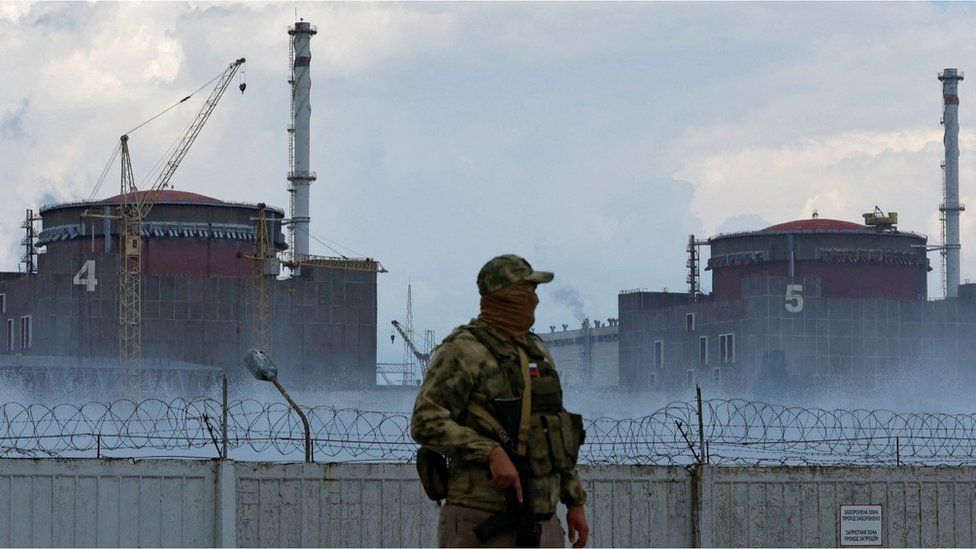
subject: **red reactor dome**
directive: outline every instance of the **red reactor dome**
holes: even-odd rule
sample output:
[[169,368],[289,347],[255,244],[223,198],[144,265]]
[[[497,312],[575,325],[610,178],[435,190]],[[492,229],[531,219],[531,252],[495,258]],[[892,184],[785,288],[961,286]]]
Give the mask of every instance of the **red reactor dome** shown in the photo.
[[[257,205],[228,202],[191,192],[166,189],[154,195],[154,205],[142,225],[144,274],[177,277],[248,277],[253,275],[253,261],[243,256],[252,252],[256,236]],[[77,262],[67,261],[83,250],[109,252],[118,252],[119,222],[109,218],[113,213],[113,207],[121,202],[123,195],[116,195],[99,201],[67,203],[47,206],[40,209],[43,227],[37,237],[37,247],[45,246],[45,263],[59,265],[58,258],[65,258],[66,270]],[[279,249],[286,249],[284,236],[280,233],[283,209],[268,207],[265,212],[274,246]],[[134,202],[144,197],[147,191],[138,191],[126,196]]]
[[[712,252],[706,269],[712,271],[713,297],[718,300],[740,299],[745,279],[760,276],[785,277],[795,279],[819,279],[821,296],[846,298],[927,299],[926,276],[930,269],[926,252],[926,237],[915,233],[898,231],[892,222],[868,225],[835,219],[811,218],[776,224],[761,230],[713,236],[708,240]],[[866,220],[889,219],[868,214]]]

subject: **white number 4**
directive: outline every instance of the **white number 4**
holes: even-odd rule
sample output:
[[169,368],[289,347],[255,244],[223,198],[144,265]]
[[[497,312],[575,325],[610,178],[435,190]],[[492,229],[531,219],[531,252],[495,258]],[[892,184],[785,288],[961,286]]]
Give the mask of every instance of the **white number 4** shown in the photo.
[[76,285],[86,286],[87,292],[94,292],[98,283],[95,272],[95,268],[96,264],[95,260],[87,260],[78,272],[73,279],[73,284]]
[[802,293],[803,291],[803,285],[799,284],[788,284],[786,288],[785,305],[786,311],[793,313],[797,313],[803,311],[804,301]]

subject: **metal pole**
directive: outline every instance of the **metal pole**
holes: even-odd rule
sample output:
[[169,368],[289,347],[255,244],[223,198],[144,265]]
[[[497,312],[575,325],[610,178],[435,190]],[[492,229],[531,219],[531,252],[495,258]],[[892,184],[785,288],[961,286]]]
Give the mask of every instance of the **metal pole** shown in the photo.
[[896,465],[900,466],[900,437],[896,437]]
[[305,432],[305,463],[311,463],[314,461],[313,450],[311,442],[310,430],[310,426],[306,416],[299,407],[292,399],[281,385],[276,379],[270,380],[281,393],[300,417],[303,423]]
[[[222,459],[222,455],[220,455],[221,449],[218,443],[215,435],[209,421],[210,418],[205,414],[202,417],[204,423],[207,428],[213,444],[215,448],[218,452],[219,457]],[[191,446],[191,444],[188,440],[188,450]]]
[[698,424],[701,460],[703,463],[707,463],[707,456],[705,453],[705,443],[704,432],[702,399],[700,386],[696,384],[697,409],[698,415]]
[[224,374],[222,380],[222,446],[221,459],[228,459],[228,386],[226,374]]

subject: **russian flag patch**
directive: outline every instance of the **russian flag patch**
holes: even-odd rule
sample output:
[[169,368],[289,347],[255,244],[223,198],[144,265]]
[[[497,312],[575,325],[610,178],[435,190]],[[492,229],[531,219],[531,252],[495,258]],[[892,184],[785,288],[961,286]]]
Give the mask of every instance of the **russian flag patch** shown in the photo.
[[532,362],[528,364],[529,372],[529,373],[531,377],[537,377],[541,374],[539,374],[539,369],[537,363],[533,362]]

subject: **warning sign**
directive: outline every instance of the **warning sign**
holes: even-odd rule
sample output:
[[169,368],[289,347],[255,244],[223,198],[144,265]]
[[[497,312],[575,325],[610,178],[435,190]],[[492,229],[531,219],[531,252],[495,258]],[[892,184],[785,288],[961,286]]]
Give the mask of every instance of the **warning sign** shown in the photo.
[[882,504],[842,504],[839,508],[839,531],[840,539],[838,544],[842,547],[879,547],[883,545],[882,529],[883,525],[882,514]]

